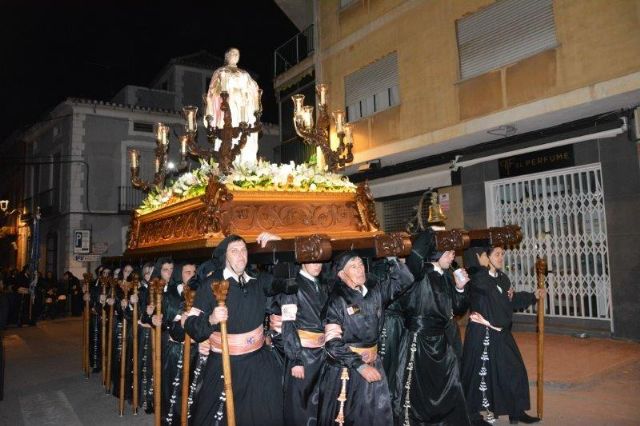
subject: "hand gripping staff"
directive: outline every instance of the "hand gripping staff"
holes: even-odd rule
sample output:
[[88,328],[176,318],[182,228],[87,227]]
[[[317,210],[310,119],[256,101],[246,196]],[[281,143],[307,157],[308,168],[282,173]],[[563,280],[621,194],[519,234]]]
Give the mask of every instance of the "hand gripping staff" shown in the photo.
[[[154,344],[153,349],[153,357],[154,365],[153,372],[154,394],[154,426],[161,426],[162,407],[161,396],[161,381],[162,369],[161,358],[162,346],[161,342],[162,326],[154,326],[153,333],[154,333],[153,340]],[[162,311],[162,298],[166,282],[160,278],[154,278],[151,282],[151,287],[155,297],[155,314],[157,317],[161,317]]]
[[[119,386],[119,414],[122,418],[124,414],[125,386],[125,378],[127,359],[126,355],[127,353],[127,317],[123,312],[122,319],[122,339],[120,359]],[[120,282],[120,286],[123,292],[123,300],[128,300],[129,292],[131,288],[131,284],[123,280]],[[123,309],[128,309],[128,305],[127,307]]]
[[[235,426],[235,414],[231,371],[229,350],[227,334],[227,322],[225,321],[220,322],[220,326],[222,349],[222,355],[224,382],[224,387],[226,399],[227,422],[228,426]],[[210,285],[219,307],[224,307],[226,300],[229,287],[229,283],[227,280],[215,281]]]
[[[185,331],[185,336],[183,346],[183,368],[181,396],[181,426],[188,426],[188,401],[190,386],[190,360],[191,338]],[[184,316],[190,310],[193,305],[193,302],[195,298],[195,290],[191,290],[189,286],[185,284],[183,291],[185,300],[183,314]]]

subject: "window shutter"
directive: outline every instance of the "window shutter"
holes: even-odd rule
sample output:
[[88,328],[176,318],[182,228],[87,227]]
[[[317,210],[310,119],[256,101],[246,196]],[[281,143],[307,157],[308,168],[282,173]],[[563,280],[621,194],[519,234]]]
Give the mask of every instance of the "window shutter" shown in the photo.
[[504,66],[548,49],[556,47],[557,43],[552,0],[502,0],[470,16],[457,20],[457,32],[461,79],[467,79]]

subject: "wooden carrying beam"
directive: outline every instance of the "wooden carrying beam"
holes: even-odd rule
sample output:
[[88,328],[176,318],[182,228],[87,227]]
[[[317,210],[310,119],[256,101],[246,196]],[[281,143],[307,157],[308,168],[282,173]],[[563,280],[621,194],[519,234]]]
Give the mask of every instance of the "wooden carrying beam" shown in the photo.
[[468,231],[471,246],[475,246],[510,247],[518,244],[522,241],[523,235],[520,226],[516,225],[507,225],[502,227],[493,227],[486,229],[475,229]]

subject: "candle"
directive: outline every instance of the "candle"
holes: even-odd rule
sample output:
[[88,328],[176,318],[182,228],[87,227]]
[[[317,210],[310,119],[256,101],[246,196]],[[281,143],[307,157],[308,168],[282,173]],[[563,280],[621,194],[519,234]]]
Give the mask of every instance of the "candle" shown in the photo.
[[240,121],[246,123],[247,123],[246,111],[246,107],[245,105],[241,105],[240,110]]
[[162,134],[161,143],[166,147],[168,144],[168,134],[170,129],[169,126],[163,125],[162,128]]
[[304,101],[305,96],[302,94],[296,94],[291,97],[292,100],[294,104],[294,111],[297,115],[302,112]]
[[187,131],[191,132],[195,132],[197,128],[196,117],[198,109],[197,107],[193,106],[187,106],[183,108],[183,113],[187,121]]
[[131,168],[137,169],[138,167],[138,151],[134,149],[130,150],[130,158]]
[[326,105],[326,101],[327,95],[328,86],[325,84],[320,84],[316,86],[316,91],[318,95],[319,99],[319,105],[322,106]]
[[156,174],[160,172],[160,160],[161,159],[157,158],[155,160],[155,172]]
[[352,129],[351,125],[347,123],[347,124],[344,125],[344,140],[347,145],[352,145],[353,143],[352,133]]
[[183,156],[187,154],[187,143],[188,137],[187,135],[183,135],[180,139],[180,151]]
[[160,122],[156,124],[156,140],[158,144],[161,144],[163,139],[163,127],[164,127],[163,123]]
[[336,132],[339,133],[343,133],[344,131],[344,113],[342,110],[338,110],[333,112],[333,115],[336,127]]
[[312,106],[304,106],[303,109],[303,118],[304,124],[307,129],[309,129],[313,127],[313,113],[314,107]]
[[258,111],[262,111],[261,96],[262,98],[263,91],[262,89],[258,89],[257,96],[257,103],[256,101],[257,109]]

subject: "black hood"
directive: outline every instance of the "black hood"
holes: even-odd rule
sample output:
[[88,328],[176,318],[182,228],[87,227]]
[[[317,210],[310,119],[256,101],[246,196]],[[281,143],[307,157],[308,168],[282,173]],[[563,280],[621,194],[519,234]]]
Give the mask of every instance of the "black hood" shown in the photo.
[[[161,269],[163,264],[169,263],[174,264],[174,261],[169,257],[160,257],[162,258],[158,258],[154,266],[150,279],[157,278],[161,278]],[[175,271],[175,264],[174,266],[174,273]]]
[[219,269],[222,270],[226,267],[226,255],[227,249],[229,244],[236,241],[241,241],[246,242],[243,238],[237,235],[233,234],[223,239],[220,243],[214,250],[212,256],[212,260],[214,264],[214,269],[217,270]]

